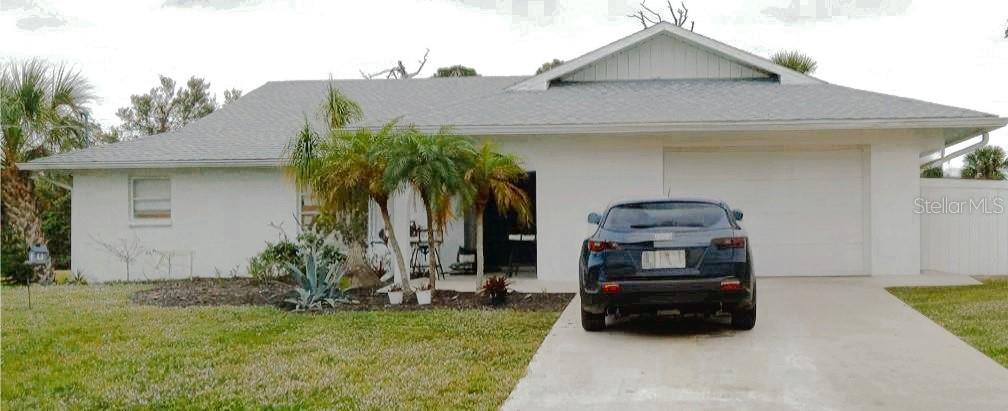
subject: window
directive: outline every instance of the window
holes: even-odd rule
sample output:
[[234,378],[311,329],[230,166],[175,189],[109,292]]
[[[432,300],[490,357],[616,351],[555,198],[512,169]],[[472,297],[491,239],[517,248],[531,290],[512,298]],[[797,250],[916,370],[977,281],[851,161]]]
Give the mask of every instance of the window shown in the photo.
[[319,206],[316,198],[310,191],[300,192],[299,198],[300,216],[300,223],[302,227],[307,227],[312,224],[319,214]]
[[145,177],[131,179],[131,199],[132,217],[135,219],[171,219],[171,186],[169,178],[152,178]]
[[612,208],[605,219],[604,228],[615,231],[628,231],[636,229],[673,228],[729,228],[730,224],[726,210],[716,204],[693,202],[654,202],[652,203],[640,203],[620,205]]

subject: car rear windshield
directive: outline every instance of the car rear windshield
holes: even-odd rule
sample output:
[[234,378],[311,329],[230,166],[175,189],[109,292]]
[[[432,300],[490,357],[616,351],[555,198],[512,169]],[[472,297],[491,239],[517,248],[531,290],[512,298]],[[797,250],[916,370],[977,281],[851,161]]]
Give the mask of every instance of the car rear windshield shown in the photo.
[[610,209],[604,222],[603,228],[615,231],[624,231],[660,228],[730,228],[727,212],[721,207],[715,204],[695,202],[649,202],[622,205],[616,206]]

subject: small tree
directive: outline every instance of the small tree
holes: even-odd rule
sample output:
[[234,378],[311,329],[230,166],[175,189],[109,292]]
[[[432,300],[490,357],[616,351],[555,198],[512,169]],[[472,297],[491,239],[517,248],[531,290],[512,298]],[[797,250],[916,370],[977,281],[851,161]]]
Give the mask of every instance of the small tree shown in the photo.
[[335,214],[358,207],[370,199],[377,204],[382,216],[390,247],[398,268],[400,287],[406,292],[411,292],[406,266],[391,220],[389,201],[403,183],[385,177],[389,149],[401,135],[394,121],[377,130],[365,128],[350,131],[344,127],[360,117],[360,107],[353,101],[345,97],[330,83],[326,99],[322,106],[323,115],[329,128],[327,137],[321,139],[307,121],[287,147],[287,169],[299,189],[312,191],[319,203],[321,212]]
[[989,145],[980,148],[969,154],[965,158],[965,165],[962,171],[962,178],[969,179],[1000,180],[1005,180],[1008,169],[1008,161],[1005,150],[998,146]]
[[400,182],[407,182],[419,195],[425,209],[427,226],[427,238],[430,249],[429,254],[428,274],[431,287],[436,287],[439,241],[442,236],[444,227],[451,216],[452,198],[460,194],[468,199],[469,186],[464,179],[469,160],[473,158],[471,142],[463,137],[455,135],[447,128],[442,128],[437,134],[431,135],[409,128],[403,137],[399,139],[389,148],[388,163],[385,173],[388,185],[392,186]]
[[472,191],[472,201],[476,227],[477,273],[477,281],[481,282],[485,271],[483,236],[484,213],[490,201],[494,201],[500,213],[516,212],[520,224],[528,225],[531,221],[531,211],[528,196],[516,183],[525,178],[527,173],[522,167],[520,161],[514,155],[498,153],[491,142],[485,142],[472,153],[472,158],[468,161],[469,167],[464,176]]
[[102,248],[102,249],[125,265],[125,280],[130,281],[131,264],[146,251],[144,247],[141,243],[138,238],[134,236],[131,240],[120,239],[116,242],[105,242],[91,235],[92,240]]
[[433,77],[459,77],[480,76],[474,68],[468,67],[461,65],[452,65],[454,66],[444,67],[438,68]]
[[811,75],[817,70],[817,62],[811,57],[796,50],[784,50],[778,52],[771,56],[771,60],[776,64],[780,65],[801,73]]

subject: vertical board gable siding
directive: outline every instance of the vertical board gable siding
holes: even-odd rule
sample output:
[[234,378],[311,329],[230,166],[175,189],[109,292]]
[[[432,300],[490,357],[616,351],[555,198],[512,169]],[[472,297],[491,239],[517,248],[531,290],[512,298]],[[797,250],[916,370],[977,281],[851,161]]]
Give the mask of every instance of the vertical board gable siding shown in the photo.
[[660,35],[645,41],[634,47],[617,52],[565,76],[560,79],[569,82],[588,81],[662,79],[756,79],[771,78],[770,74],[742,64],[668,36]]

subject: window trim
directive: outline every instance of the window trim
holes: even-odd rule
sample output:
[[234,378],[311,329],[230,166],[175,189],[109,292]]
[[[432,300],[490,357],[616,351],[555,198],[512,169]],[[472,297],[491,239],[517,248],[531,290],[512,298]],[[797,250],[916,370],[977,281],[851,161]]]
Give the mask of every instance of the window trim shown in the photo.
[[[138,176],[130,176],[128,186],[129,197],[128,199],[129,205],[128,207],[130,226],[171,226],[174,217],[173,208],[173,186],[171,177],[164,175],[140,175]],[[167,198],[149,198],[139,199],[142,201],[158,200],[162,201],[167,200],[168,204],[168,217],[137,217],[135,213],[135,204],[138,199],[135,196],[135,185],[137,180],[163,180],[168,182],[168,193]]]

